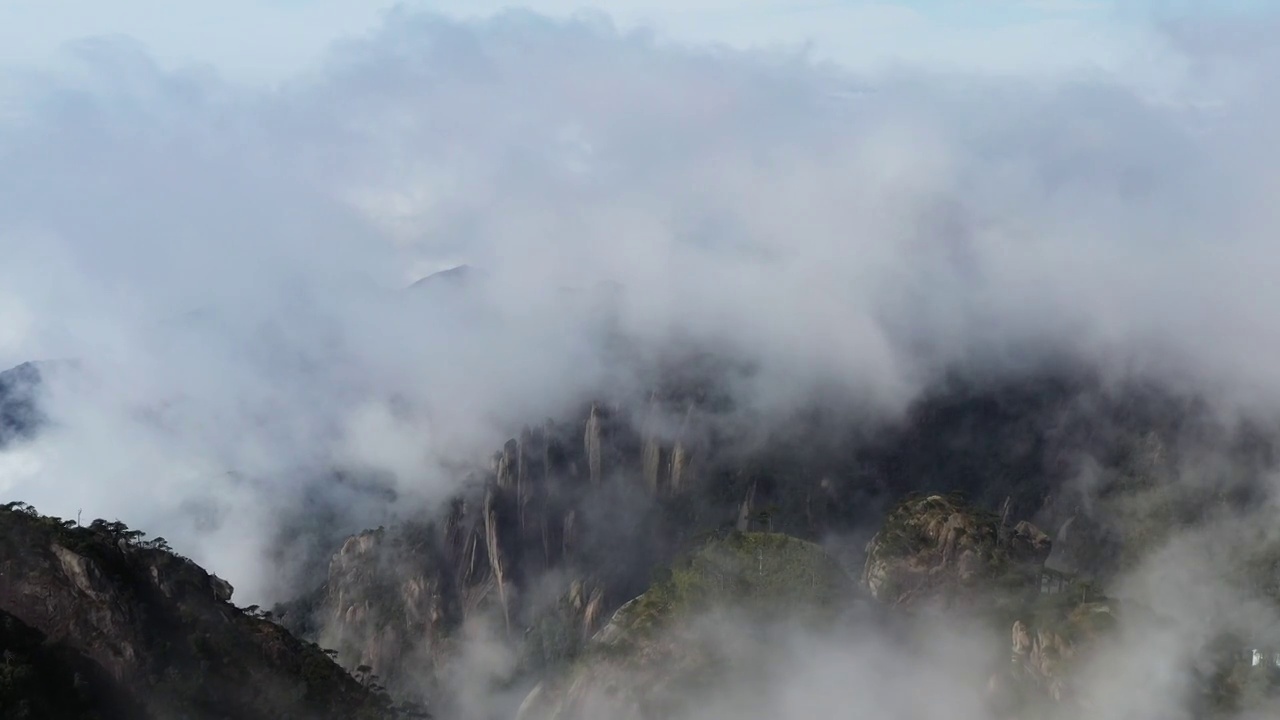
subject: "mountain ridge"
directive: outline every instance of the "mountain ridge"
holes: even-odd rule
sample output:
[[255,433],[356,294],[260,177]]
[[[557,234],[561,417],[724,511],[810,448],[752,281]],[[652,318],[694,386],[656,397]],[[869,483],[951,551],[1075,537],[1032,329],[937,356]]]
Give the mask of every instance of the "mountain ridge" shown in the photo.
[[309,720],[390,720],[399,716],[388,699],[335,665],[318,646],[298,640],[265,617],[230,605],[232,586],[170,550],[163,538],[144,540],[144,534],[117,523],[98,520],[88,526],[44,516],[20,502],[0,507],[0,611],[31,629],[18,632],[42,634],[38,647],[64,646],[93,671],[101,693],[117,699],[107,708],[108,714],[123,706],[124,717],[162,720],[176,716],[204,720],[305,717]]

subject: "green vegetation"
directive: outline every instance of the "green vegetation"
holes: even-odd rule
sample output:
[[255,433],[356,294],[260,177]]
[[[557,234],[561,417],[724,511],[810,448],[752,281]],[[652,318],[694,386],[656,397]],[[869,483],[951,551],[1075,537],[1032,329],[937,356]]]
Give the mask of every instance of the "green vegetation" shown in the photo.
[[930,535],[930,529],[940,527],[953,515],[961,512],[965,519],[964,529],[970,545],[995,553],[1000,519],[995,514],[968,504],[964,495],[957,492],[943,495],[912,493],[895,506],[885,518],[877,543],[880,552],[896,556],[906,556],[935,549],[940,539]]
[[1014,599],[1039,591],[1040,567],[1035,548],[1026,538],[1018,538],[1010,528],[1002,536],[1001,521],[995,514],[967,504],[961,494],[914,494],[908,496],[890,511],[869,549],[866,579],[874,597],[891,604],[910,603],[940,595],[950,597],[960,592],[975,592],[993,601],[1002,598]]
[[528,671],[546,673],[558,670],[578,657],[584,646],[583,633],[569,599],[563,596],[554,606],[541,613],[533,619],[521,647],[521,668]]
[[613,620],[613,633],[633,643],[668,623],[714,608],[733,608],[741,611],[788,614],[831,607],[849,592],[852,584],[846,573],[818,545],[784,535],[765,533],[742,533],[730,531],[711,540],[695,551],[682,556],[649,590],[624,608]]
[[[840,566],[815,544],[780,534],[729,531],[716,534],[657,574],[649,590],[621,608],[569,669],[548,687],[530,716],[555,718],[578,717],[589,696],[604,696],[649,718],[678,716],[683,703],[695,701],[731,664],[738,669],[759,664],[763,657],[724,657],[721,633],[765,637],[779,619],[830,623],[850,595],[853,583]],[[710,612],[726,621],[703,625],[698,622]]]
[[13,518],[23,520],[33,529],[52,534],[58,544],[78,554],[89,557],[110,567],[118,564],[121,546],[141,551],[153,551],[194,566],[191,560],[175,552],[163,537],[146,540],[146,532],[130,529],[124,522],[96,519],[86,526],[75,520],[66,520],[53,516],[40,515],[35,507],[25,502],[15,501],[0,506],[0,512],[9,512]]

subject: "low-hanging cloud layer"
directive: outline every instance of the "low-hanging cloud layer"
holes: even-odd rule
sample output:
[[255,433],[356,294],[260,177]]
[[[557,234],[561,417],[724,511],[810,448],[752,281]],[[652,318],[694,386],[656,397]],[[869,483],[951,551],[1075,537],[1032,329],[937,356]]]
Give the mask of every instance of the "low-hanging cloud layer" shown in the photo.
[[[1014,368],[1048,359],[1092,362],[1115,374],[1157,374],[1251,411],[1270,411],[1280,399],[1276,226],[1280,172],[1274,47],[1236,25],[1167,28],[1170,66],[1188,68],[1176,93],[1147,94],[1129,78],[1087,72],[1013,78],[916,72],[857,77],[797,56],[675,46],[595,20],[557,21],[519,12],[467,23],[397,12],[375,34],[336,45],[322,64],[271,91],[235,86],[204,70],[164,71],[127,40],[87,40],[70,49],[60,70],[6,76],[20,99],[0,121],[0,366],[41,359],[76,359],[78,370],[53,370],[44,401],[55,424],[36,441],[0,452],[0,494],[63,515],[109,516],[155,531],[238,584],[251,600],[274,592],[262,554],[275,532],[267,518],[306,497],[306,478],[335,463],[387,472],[397,493],[431,501],[451,489],[439,461],[489,450],[514,425],[552,415],[621,378],[600,343],[605,324],[645,345],[685,336],[739,354],[761,368],[745,400],[768,409],[835,392],[894,413],[948,366]],[[461,262],[484,270],[476,290],[462,297],[405,290],[414,279]],[[358,522],[376,524],[391,510],[352,490]]]

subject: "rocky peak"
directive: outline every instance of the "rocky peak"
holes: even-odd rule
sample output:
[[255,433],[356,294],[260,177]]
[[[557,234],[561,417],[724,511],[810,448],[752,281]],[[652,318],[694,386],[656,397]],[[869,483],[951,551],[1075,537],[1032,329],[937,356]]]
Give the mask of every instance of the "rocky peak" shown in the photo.
[[473,280],[483,274],[475,268],[469,265],[463,264],[436,272],[421,278],[410,285],[410,289],[418,289],[435,288],[441,286],[458,286]]
[[1024,589],[1038,592],[1044,562],[1051,550],[1050,538],[1025,520],[1010,528],[1006,519],[969,505],[960,496],[931,494],[909,497],[889,512],[881,529],[869,542],[862,582],[876,599],[895,606],[910,606],[938,601],[949,602],[972,592],[987,593],[992,587]]

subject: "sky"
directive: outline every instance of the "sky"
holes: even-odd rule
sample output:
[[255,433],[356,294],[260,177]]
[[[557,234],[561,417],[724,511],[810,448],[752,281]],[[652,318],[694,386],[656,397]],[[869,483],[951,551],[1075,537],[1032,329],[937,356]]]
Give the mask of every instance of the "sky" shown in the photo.
[[484,0],[240,0],[211,3],[174,3],[163,0],[118,0],[109,4],[87,0],[6,0],[0,4],[0,64],[38,65],[47,62],[67,43],[87,36],[118,35],[134,38],[167,65],[205,64],[236,81],[259,83],[279,82],[315,62],[335,40],[373,31],[393,9],[421,10],[462,19],[488,16],[514,5],[560,19],[581,12],[605,13],[623,30],[646,27],[675,42],[724,44],[738,49],[763,46],[808,47],[813,56],[863,70],[906,61],[1006,73],[1142,66],[1159,42],[1146,30],[1146,20],[1200,13],[1219,17],[1266,7],[1266,0],[1193,3],[1183,0],[622,0],[594,4],[571,0],[535,0],[525,3]]

